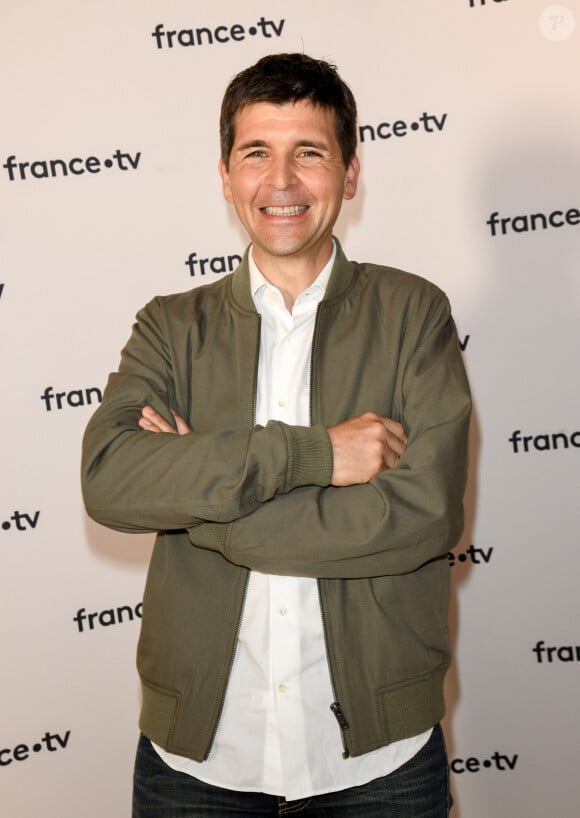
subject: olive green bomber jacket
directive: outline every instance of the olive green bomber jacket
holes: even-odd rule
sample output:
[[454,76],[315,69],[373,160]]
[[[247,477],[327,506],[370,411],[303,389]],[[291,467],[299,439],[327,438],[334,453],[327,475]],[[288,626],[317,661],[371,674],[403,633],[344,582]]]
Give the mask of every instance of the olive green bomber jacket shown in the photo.
[[[462,498],[465,485],[470,396],[457,337],[445,294],[427,281],[395,269],[347,261],[339,246],[327,292],[318,309],[312,347],[311,390],[311,427],[295,427],[271,420],[264,428],[253,423],[260,325],[250,292],[247,256],[233,274],[186,293],[154,299],[139,314],[118,371],[111,375],[101,404],[88,425],[83,444],[83,492],[88,513],[98,522],[121,531],[158,531],[146,585],[137,661],[144,691],[140,727],[149,738],[170,751],[202,761],[209,753],[223,706],[249,570],[317,578],[337,717],[346,752],[355,756],[429,728],[444,715],[442,681],[449,662],[447,619],[449,572],[446,553],[457,544],[462,528]],[[403,422],[410,440],[396,470],[385,470],[367,484],[341,488],[331,487],[332,452],[326,428],[368,410]],[[137,426],[142,406],[150,404],[171,421],[171,408],[188,420],[192,433],[184,436],[145,433]]]

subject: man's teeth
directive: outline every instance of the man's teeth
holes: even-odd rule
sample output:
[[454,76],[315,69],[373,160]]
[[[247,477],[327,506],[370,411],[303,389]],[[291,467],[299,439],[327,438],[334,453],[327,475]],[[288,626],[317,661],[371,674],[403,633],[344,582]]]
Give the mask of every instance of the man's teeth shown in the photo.
[[278,216],[291,216],[300,214],[306,211],[309,207],[305,206],[294,206],[272,207],[267,207],[263,208],[263,212],[269,215]]

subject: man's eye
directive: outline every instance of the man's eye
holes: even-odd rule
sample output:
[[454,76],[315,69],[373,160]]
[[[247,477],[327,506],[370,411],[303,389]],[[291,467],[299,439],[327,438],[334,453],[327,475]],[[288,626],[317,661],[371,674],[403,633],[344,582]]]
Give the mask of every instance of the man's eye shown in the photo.
[[314,150],[310,149],[304,149],[297,154],[297,162],[304,165],[307,164],[314,164],[321,161],[322,157],[319,151]]
[[265,151],[260,149],[256,149],[247,154],[245,158],[247,159],[251,159],[262,158],[266,156],[266,152]]

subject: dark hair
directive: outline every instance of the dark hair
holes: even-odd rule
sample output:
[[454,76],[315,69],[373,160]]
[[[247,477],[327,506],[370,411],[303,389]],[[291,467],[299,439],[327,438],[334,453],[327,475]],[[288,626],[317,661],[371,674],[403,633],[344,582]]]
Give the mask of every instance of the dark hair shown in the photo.
[[300,53],[281,53],[263,57],[255,64],[236,75],[227,87],[221,107],[220,128],[221,156],[227,167],[234,140],[234,123],[236,112],[246,105],[261,102],[267,102],[280,105],[301,100],[307,100],[316,106],[333,110],[335,114],[336,137],[339,144],[345,166],[349,163],[356,151],[357,133],[356,129],[357,115],[356,102],[350,89],[339,75],[336,66]]

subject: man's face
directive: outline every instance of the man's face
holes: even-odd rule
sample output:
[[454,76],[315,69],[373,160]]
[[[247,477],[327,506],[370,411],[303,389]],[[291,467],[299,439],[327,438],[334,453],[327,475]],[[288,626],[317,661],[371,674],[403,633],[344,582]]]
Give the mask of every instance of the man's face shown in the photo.
[[290,258],[312,264],[318,272],[330,257],[332,230],[338,216],[343,199],[350,199],[355,195],[360,166],[355,156],[345,168],[335,132],[335,111],[314,106],[306,101],[280,105],[265,103],[252,103],[239,110],[235,118],[234,141],[227,169],[222,159],[219,168],[226,200],[233,204],[254,245],[254,259],[264,273],[271,265]]

